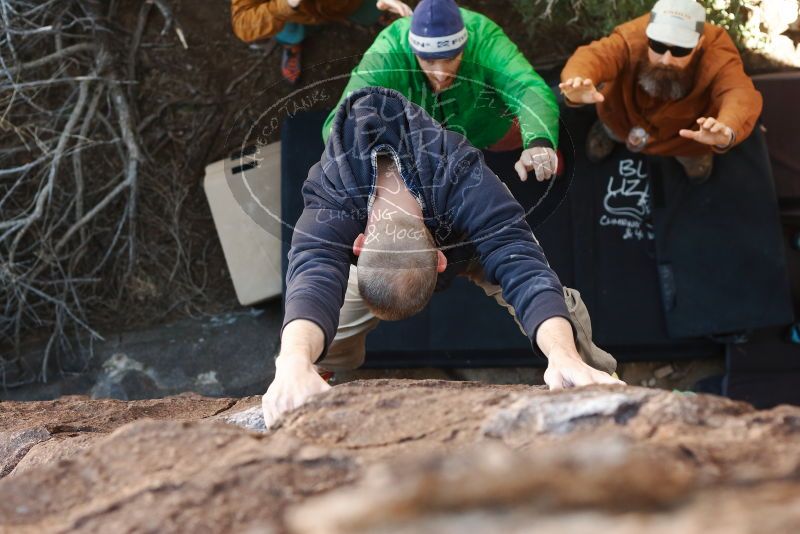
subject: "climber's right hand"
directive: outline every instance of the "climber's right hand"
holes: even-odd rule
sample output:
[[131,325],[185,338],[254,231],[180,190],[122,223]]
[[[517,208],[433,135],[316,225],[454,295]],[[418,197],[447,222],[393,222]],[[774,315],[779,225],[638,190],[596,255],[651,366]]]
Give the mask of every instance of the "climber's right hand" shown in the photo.
[[282,353],[276,360],[276,373],[273,381],[262,398],[262,406],[265,425],[268,430],[284,413],[299,407],[309,400],[313,396],[328,390],[332,387],[320,376],[315,367],[305,355],[289,354]]

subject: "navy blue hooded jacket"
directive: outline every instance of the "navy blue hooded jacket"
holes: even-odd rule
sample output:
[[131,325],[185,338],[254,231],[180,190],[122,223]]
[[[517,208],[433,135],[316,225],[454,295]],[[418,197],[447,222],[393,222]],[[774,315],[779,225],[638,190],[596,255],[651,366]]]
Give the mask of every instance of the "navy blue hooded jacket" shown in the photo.
[[400,93],[386,88],[368,87],[352,93],[338,109],[323,156],[311,169],[303,186],[304,210],[294,229],[287,273],[284,326],[295,319],[307,319],[317,324],[324,332],[326,350],[334,338],[348,280],[349,267],[356,260],[351,247],[358,234],[364,232],[376,177],[376,156],[382,152],[392,155],[409,190],[421,206],[425,224],[448,259],[448,267],[437,279],[437,290],[445,288],[456,275],[464,271],[468,260],[478,256],[487,281],[501,285],[504,299],[513,306],[517,317],[536,350],[535,337],[537,328],[544,320],[556,316],[569,318],[559,280],[550,267],[525,218],[524,210],[507,188],[484,163],[481,152],[470,145],[462,135],[444,129],[421,108],[405,99]]

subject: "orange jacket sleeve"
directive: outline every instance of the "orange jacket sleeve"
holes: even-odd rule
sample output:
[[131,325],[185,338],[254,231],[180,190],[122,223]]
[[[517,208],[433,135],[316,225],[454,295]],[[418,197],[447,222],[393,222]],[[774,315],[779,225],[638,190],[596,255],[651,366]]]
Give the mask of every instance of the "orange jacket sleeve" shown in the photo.
[[232,23],[233,31],[238,38],[248,43],[271,37],[280,32],[289,17],[297,12],[284,0],[231,0]]
[[629,54],[627,45],[622,35],[615,31],[610,35],[578,48],[567,62],[561,74],[562,81],[579,76],[583,78],[589,78],[597,86],[603,82],[613,80],[627,63]]
[[735,133],[735,144],[740,143],[750,135],[761,113],[763,101],[762,96],[755,88],[749,76],[745,73],[740,55],[734,44],[726,32],[722,32],[713,47],[709,47],[715,55],[715,60],[723,65],[711,83],[711,97],[719,111],[717,119],[732,128]]

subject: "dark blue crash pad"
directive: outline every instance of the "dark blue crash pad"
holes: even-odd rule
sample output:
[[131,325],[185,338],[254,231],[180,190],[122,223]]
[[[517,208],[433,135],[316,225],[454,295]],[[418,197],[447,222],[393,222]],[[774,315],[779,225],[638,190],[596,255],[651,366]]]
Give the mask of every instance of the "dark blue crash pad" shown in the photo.
[[751,136],[729,153],[715,157],[714,171],[708,181],[695,185],[689,183],[682,168],[674,159],[650,158],[650,179],[653,190],[653,210],[656,239],[656,255],[668,333],[675,338],[722,334],[788,324],[793,316],[784,244],[766,144],[762,132],[757,127]]

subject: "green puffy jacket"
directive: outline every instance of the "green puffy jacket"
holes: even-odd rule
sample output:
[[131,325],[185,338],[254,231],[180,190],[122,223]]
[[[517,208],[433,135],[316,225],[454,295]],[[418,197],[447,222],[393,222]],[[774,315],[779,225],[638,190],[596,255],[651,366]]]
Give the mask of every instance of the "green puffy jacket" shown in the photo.
[[[408,41],[410,17],[401,18],[382,31],[352,73],[340,102],[354,90],[368,86],[380,86],[394,89],[425,109],[434,119],[447,128],[461,133],[476,147],[485,148],[494,144],[507,133],[514,117],[519,118],[524,146],[529,147],[534,140],[546,140],[555,148],[558,142],[558,106],[553,92],[497,24],[481,14],[460,8],[469,35],[457,79],[443,92],[435,94],[418,64]],[[324,124],[322,134],[326,143],[335,112],[334,108]]]

